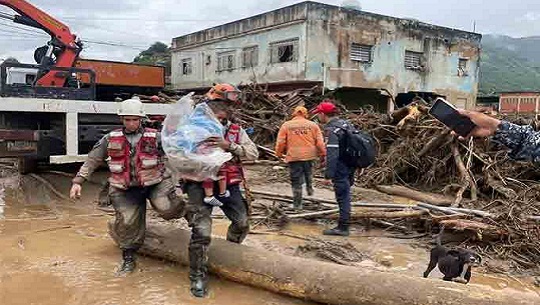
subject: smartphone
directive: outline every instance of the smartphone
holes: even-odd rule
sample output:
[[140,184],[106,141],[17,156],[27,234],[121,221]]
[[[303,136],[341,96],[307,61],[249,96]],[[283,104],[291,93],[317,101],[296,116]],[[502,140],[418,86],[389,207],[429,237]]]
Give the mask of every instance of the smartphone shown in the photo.
[[461,136],[464,137],[468,136],[476,126],[469,118],[460,114],[459,113],[456,107],[442,98],[437,98],[435,102],[429,111],[430,114],[445,125]]

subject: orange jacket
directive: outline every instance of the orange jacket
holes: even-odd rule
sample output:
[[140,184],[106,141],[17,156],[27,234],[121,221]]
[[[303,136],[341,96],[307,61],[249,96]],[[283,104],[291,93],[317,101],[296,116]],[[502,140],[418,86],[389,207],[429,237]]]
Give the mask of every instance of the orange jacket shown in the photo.
[[282,157],[286,152],[286,162],[303,161],[308,161],[317,159],[318,157],[326,155],[326,149],[321,130],[317,124],[301,116],[297,116],[291,120],[284,123],[279,130],[278,137],[275,150],[278,157]]

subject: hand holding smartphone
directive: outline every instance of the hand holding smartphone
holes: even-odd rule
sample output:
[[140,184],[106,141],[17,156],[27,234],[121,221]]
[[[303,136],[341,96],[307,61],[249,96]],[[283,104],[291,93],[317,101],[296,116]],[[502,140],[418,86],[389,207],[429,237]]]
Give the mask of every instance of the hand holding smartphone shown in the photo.
[[434,104],[429,111],[431,115],[462,137],[467,137],[473,130],[476,126],[469,118],[460,114],[457,109],[453,105],[442,98],[437,98]]

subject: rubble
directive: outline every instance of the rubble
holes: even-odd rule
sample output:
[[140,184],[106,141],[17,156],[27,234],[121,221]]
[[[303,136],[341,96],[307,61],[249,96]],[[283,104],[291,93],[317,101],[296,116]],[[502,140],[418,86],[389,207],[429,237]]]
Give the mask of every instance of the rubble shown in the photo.
[[[540,170],[534,164],[512,160],[505,149],[485,139],[477,139],[466,143],[460,142],[452,136],[446,127],[428,115],[429,105],[419,98],[408,106],[397,110],[389,115],[376,113],[369,107],[352,112],[340,105],[344,115],[358,128],[370,132],[377,141],[379,153],[376,164],[359,172],[357,179],[357,186],[374,189],[389,194],[407,197],[422,203],[413,208],[394,206],[385,207],[357,205],[353,213],[357,219],[373,218],[383,222],[391,229],[403,230],[403,221],[435,225],[446,223],[448,227],[468,233],[468,246],[473,247],[478,251],[495,255],[515,262],[516,269],[535,269],[540,258],[540,230],[538,224],[540,217],[540,182]],[[250,136],[259,147],[262,159],[278,160],[272,150],[280,125],[288,119],[293,108],[301,104],[312,110],[323,98],[318,87],[299,90],[284,94],[268,94],[263,86],[253,84],[243,87],[244,104],[234,112],[234,120],[250,132]],[[291,199],[281,195],[255,194],[256,198],[272,199],[274,203],[270,205],[254,202],[252,220],[255,225],[282,225],[293,219],[301,218],[330,220],[336,217],[336,204],[318,201],[314,198],[307,200],[304,213],[296,213],[289,207]],[[271,169],[267,181],[288,181],[288,171]],[[527,118],[516,118],[515,123],[530,124],[538,130],[540,122]],[[177,98],[159,94],[161,102],[170,102]]]

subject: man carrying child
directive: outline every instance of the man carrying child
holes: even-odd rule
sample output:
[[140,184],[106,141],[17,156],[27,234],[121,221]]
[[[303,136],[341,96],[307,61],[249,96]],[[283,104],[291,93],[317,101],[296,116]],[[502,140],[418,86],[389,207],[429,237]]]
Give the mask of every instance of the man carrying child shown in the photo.
[[[211,215],[214,206],[218,205],[232,222],[228,229],[227,240],[236,243],[241,243],[247,235],[249,230],[248,211],[246,203],[240,189],[240,183],[244,180],[240,157],[249,160],[256,160],[258,156],[258,151],[256,146],[251,140],[244,129],[230,121],[231,111],[239,102],[239,91],[234,86],[227,84],[217,84],[206,94],[206,102],[213,112],[218,120],[223,124],[225,131],[224,137],[214,137],[207,140],[205,144],[218,147],[233,155],[233,159],[225,163],[218,174],[221,180],[200,182],[184,180],[184,192],[188,194],[189,200],[186,210],[186,217],[192,230],[192,234],[189,246],[191,292],[195,297],[203,297],[207,294],[208,272],[208,251],[211,239],[212,220]],[[214,199],[218,201],[217,205]]]

